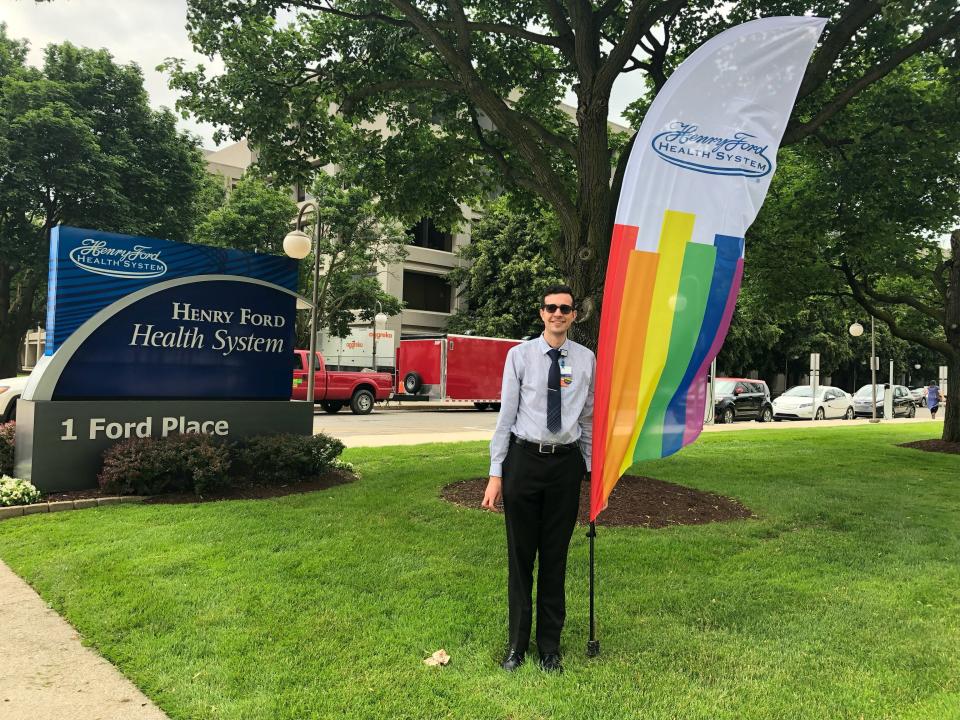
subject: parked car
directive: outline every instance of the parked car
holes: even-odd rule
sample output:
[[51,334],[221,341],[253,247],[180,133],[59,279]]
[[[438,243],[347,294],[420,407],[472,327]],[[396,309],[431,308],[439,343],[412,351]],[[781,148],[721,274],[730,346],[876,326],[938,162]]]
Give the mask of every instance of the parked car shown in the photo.
[[29,376],[20,376],[4,379],[0,379],[0,421],[7,422],[16,419],[16,409],[18,400],[26,387]]
[[[892,386],[893,416],[915,417],[917,407],[907,387],[899,385]],[[872,385],[864,385],[856,393],[854,397],[854,406],[857,417],[872,417]],[[890,386],[878,384],[876,388],[876,416],[880,418],[884,417],[884,404],[885,393],[891,391]]]
[[809,420],[837,419],[835,418],[850,419],[855,417],[854,398],[841,389],[830,386],[818,386],[815,398],[812,385],[799,385],[789,389],[773,401],[774,417],[775,421],[804,419]]
[[926,386],[921,386],[919,387],[909,388],[909,392],[917,408],[925,406],[926,392]]
[[773,409],[770,399],[769,389],[764,380],[736,378],[718,378],[715,385],[715,419],[721,423],[731,423],[737,420],[747,420],[752,419],[762,422],[769,422],[773,417]]
[[[327,371],[322,353],[316,352],[314,400],[328,413],[335,413],[348,404],[354,414],[368,414],[372,411],[375,401],[385,400],[390,396],[393,385],[393,374],[384,372],[348,371]],[[293,384],[291,400],[307,400],[309,350],[295,350],[293,360]]]

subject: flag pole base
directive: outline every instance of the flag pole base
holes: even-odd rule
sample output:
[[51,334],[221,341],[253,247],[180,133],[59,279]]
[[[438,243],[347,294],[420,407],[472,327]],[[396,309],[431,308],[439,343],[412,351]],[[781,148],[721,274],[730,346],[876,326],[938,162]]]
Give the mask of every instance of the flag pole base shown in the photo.
[[586,654],[588,658],[598,657],[600,653],[600,644],[599,640],[588,640],[586,650]]

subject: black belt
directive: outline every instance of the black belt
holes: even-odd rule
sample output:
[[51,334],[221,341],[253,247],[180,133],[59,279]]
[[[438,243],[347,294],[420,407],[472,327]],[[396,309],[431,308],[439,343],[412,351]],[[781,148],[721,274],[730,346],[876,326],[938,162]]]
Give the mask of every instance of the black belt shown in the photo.
[[576,442],[565,444],[554,444],[529,441],[511,434],[511,442],[521,447],[528,448],[536,451],[541,454],[564,454],[579,449],[579,444]]

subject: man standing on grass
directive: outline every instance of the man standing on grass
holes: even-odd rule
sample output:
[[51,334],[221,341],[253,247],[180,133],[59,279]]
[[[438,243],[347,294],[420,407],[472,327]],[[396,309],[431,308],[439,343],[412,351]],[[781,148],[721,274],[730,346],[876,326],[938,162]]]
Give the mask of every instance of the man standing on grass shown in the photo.
[[576,316],[572,288],[563,284],[547,288],[539,311],[545,330],[538,338],[513,347],[507,355],[503,375],[500,413],[490,446],[491,458],[490,475],[482,506],[492,510],[502,497],[506,524],[508,561],[509,647],[501,668],[513,672],[524,662],[532,625],[532,576],[535,559],[539,555],[537,582],[537,642],[541,669],[550,672],[561,672],[560,637],[565,618],[565,577],[568,548],[578,514],[581,482],[590,471],[595,363],[594,352],[568,339],[567,333]]

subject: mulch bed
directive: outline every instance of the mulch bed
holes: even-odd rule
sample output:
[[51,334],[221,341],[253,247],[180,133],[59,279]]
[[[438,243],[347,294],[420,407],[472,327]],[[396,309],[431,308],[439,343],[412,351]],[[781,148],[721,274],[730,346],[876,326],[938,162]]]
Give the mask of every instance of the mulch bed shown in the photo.
[[[640,526],[654,529],[679,525],[691,525],[755,517],[751,510],[729,498],[651,478],[627,475],[621,478],[610,496],[607,509],[598,516],[597,526]],[[469,508],[479,509],[487,482],[485,477],[453,483],[442,488],[441,495],[447,501]],[[579,519],[580,524],[588,524],[590,484],[584,483],[581,489]]]
[[[232,500],[264,499],[328,489],[332,487],[352,482],[356,479],[353,474],[342,470],[331,470],[312,480],[284,485],[252,485],[240,487],[225,488],[201,497],[191,492],[165,494],[146,498],[144,504],[188,504]],[[90,489],[51,493],[45,496],[46,501],[72,500],[114,496],[116,493],[104,492],[98,489]]]
[[960,442],[951,442],[938,439],[930,439],[910,442],[901,444],[898,446],[930,452],[953,454],[960,454]]

